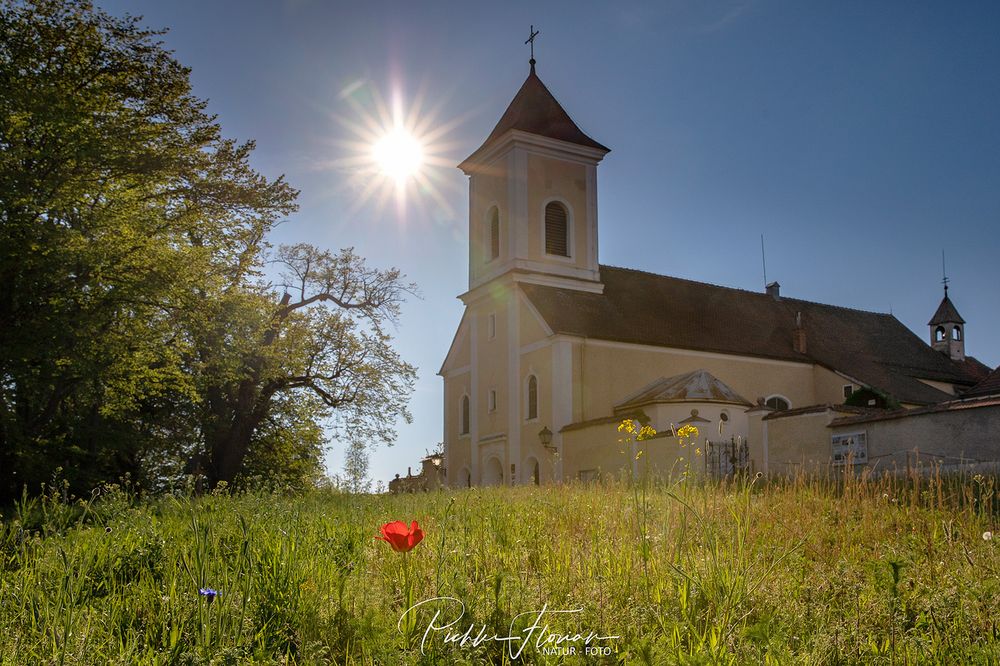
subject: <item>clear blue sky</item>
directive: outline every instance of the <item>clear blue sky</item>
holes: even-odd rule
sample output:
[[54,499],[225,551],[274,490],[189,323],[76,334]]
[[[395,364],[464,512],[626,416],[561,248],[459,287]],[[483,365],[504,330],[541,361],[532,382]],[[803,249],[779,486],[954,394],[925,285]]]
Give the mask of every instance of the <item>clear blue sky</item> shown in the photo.
[[[455,165],[481,144],[526,76],[528,25],[538,27],[538,74],[584,131],[613,150],[599,168],[600,262],[748,289],[762,289],[760,233],[766,237],[768,274],[789,296],[862,309],[889,312],[926,340],[927,324],[941,297],[941,251],[946,251],[952,299],[967,322],[967,351],[992,367],[1000,364],[1000,2],[861,2],[807,3],[794,1],[607,3],[554,2],[456,3],[328,2],[324,0],[98,2],[109,12],[143,14],[147,25],[171,29],[164,41],[192,71],[195,93],[209,100],[228,137],[257,139],[254,166],[271,177],[283,173],[301,190],[301,211],[278,229],[273,242],[310,242],[328,248],[352,246],[376,265],[399,267],[420,286],[424,298],[409,302],[397,332],[398,348],[421,372],[412,404],[414,424],[400,427],[399,444],[372,455],[372,477],[384,480],[412,465],[442,438],[441,380],[436,375],[463,310],[455,297],[467,287],[467,183],[458,169],[441,166],[428,172],[433,187],[410,194],[405,209],[359,202],[365,176],[345,166],[355,135],[340,119],[357,120],[360,111],[348,101],[397,96],[408,109],[419,96],[431,128],[448,127],[435,143],[444,163]],[[329,466],[339,469],[341,450],[335,443]]]

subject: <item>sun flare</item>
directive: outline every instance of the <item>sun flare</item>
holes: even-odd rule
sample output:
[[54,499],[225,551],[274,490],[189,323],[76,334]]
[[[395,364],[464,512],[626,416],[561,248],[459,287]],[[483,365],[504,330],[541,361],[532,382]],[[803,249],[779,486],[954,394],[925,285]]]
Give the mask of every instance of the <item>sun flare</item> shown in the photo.
[[423,149],[418,140],[404,129],[397,127],[377,141],[373,147],[373,155],[382,172],[391,177],[400,185],[410,177],[416,174],[423,162]]
[[455,145],[449,135],[463,121],[462,117],[440,120],[448,97],[437,95],[435,105],[428,106],[427,86],[422,84],[417,94],[407,103],[399,85],[394,85],[388,103],[371,81],[359,80],[343,88],[339,96],[347,111],[333,114],[334,119],[343,129],[333,143],[337,156],[329,163],[345,174],[341,187],[350,192],[353,200],[347,211],[351,216],[372,203],[376,217],[391,202],[395,203],[398,219],[415,218],[452,218],[455,214],[449,198],[456,185],[448,177],[456,162]]

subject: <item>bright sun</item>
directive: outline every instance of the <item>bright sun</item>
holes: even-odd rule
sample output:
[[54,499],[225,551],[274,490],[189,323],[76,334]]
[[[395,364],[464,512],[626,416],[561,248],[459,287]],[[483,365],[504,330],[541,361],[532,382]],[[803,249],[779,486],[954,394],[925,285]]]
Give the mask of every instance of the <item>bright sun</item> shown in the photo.
[[464,120],[458,117],[442,123],[438,118],[444,101],[432,108],[426,108],[427,92],[420,92],[407,106],[398,87],[392,92],[391,103],[387,103],[377,89],[367,81],[359,80],[342,89],[339,97],[352,113],[348,115],[334,114],[334,118],[347,132],[334,140],[338,155],[330,164],[347,174],[341,186],[350,191],[353,199],[347,214],[353,215],[370,203],[374,203],[376,215],[391,201],[395,201],[398,219],[402,221],[411,215],[422,217],[433,214],[440,216],[443,210],[450,218],[454,213],[449,199],[443,191],[456,186],[442,174],[454,164],[454,146],[448,138],[449,133]]
[[423,161],[423,151],[419,141],[405,130],[397,127],[384,136],[375,143],[373,149],[374,157],[382,172],[396,180],[397,184],[401,184],[416,173]]

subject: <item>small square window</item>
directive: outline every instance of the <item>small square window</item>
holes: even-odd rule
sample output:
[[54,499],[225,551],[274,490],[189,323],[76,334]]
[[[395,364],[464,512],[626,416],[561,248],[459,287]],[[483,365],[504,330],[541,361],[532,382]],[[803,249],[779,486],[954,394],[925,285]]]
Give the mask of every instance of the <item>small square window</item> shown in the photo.
[[854,391],[853,385],[849,384],[843,386],[843,396],[845,399],[850,398]]
[[495,389],[490,389],[488,396],[488,411],[492,412],[496,410],[497,406],[497,393]]

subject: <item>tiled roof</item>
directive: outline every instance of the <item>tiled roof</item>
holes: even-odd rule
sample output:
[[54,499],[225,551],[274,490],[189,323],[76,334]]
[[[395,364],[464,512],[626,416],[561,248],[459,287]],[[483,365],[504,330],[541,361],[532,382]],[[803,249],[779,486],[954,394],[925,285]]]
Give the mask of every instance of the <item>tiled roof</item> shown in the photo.
[[963,398],[972,397],[1000,395],[1000,365],[993,371],[984,379],[962,395]]
[[932,318],[927,324],[933,326],[944,323],[958,323],[963,324],[966,322],[962,318],[946,293]]
[[477,152],[496,141],[508,131],[514,129],[609,152],[608,148],[595,141],[582,132],[536,74],[533,65],[530,73],[491,133]]
[[840,414],[846,414],[865,415],[875,413],[880,413],[886,411],[875,408],[861,407],[839,404],[824,403],[822,404],[810,405],[793,409],[772,411],[768,414],[762,417],[763,420],[774,420],[804,415],[821,413],[831,411]]
[[633,419],[642,422],[648,421],[648,416],[642,410],[638,410],[630,413],[621,413],[610,416],[599,417],[564,425],[559,432],[566,432],[591,427],[596,425],[615,424],[619,424],[625,419]]
[[986,365],[974,357],[966,355],[963,361],[957,361],[955,362],[963,367],[963,372],[977,383],[987,378],[993,372],[993,368]]
[[669,402],[717,402],[749,406],[753,405],[727,385],[705,370],[701,369],[670,377],[660,378],[627,397],[614,408],[618,410],[627,410],[654,403]]
[[835,419],[827,426],[831,428],[868,422],[899,419],[929,414],[984,408],[1000,408],[1000,396],[990,396],[971,400],[962,399],[944,402],[912,409],[900,409],[887,411],[875,412],[865,415],[846,417]]
[[[523,283],[523,291],[554,332],[611,341],[816,363],[843,373],[860,382],[881,389],[903,403],[930,404],[954,397],[920,381],[916,378],[970,385],[976,382],[964,366],[935,351],[891,315],[863,311],[747,291],[627,269],[601,265],[600,272],[605,288],[602,294]],[[792,345],[798,314],[806,337],[806,353],[798,353]]]

